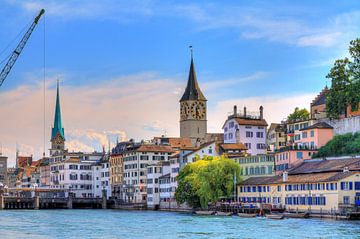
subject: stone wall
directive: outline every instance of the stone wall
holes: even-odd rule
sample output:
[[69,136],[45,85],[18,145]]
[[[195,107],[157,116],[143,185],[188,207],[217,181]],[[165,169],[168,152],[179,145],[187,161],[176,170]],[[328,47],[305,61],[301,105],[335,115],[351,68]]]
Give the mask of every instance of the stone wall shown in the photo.
[[342,134],[351,133],[360,132],[360,116],[355,116],[357,117],[351,117],[338,120],[334,120],[324,119],[319,120],[319,121],[325,122],[329,124],[333,127],[334,127],[334,135],[338,135]]

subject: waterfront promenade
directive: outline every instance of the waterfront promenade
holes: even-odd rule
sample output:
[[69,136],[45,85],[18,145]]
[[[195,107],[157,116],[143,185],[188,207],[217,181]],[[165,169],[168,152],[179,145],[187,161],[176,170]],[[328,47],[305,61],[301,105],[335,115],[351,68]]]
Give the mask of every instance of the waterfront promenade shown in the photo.
[[295,238],[335,238],[357,238],[360,234],[360,221],[344,221],[309,219],[300,219],[272,220],[264,218],[215,217],[195,216],[188,213],[141,211],[99,210],[40,210],[36,211],[22,210],[6,210],[0,212],[0,234],[2,239],[13,238],[134,238],[211,238],[286,238],[290,237]]

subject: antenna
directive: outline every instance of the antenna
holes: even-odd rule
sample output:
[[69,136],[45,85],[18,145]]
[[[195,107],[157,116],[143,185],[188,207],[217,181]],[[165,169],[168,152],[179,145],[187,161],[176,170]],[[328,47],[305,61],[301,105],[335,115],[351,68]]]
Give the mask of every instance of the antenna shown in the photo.
[[191,55],[191,60],[193,57],[193,46],[191,45],[189,45],[189,47]]

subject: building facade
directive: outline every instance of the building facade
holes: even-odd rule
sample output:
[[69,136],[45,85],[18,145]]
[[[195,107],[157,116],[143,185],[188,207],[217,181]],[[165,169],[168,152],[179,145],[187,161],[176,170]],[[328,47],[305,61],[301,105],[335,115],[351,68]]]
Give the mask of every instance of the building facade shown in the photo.
[[7,159],[9,159],[5,156],[1,156],[0,154],[0,183],[2,183],[4,185],[8,185],[7,166]]
[[122,191],[121,193],[125,202],[136,203],[147,203],[147,166],[154,163],[161,161],[168,161],[169,157],[174,151],[170,146],[164,145],[138,144],[140,145],[135,145],[123,154],[123,185],[121,189]]
[[267,132],[267,141],[268,149],[270,152],[274,152],[279,149],[286,146],[286,138],[287,140],[286,133],[286,128],[285,124],[283,124],[271,123],[271,124]]
[[240,164],[241,170],[240,174],[242,179],[245,180],[249,178],[250,177],[259,177],[274,176],[275,174],[275,158],[273,154],[267,154],[265,155],[247,156],[235,158],[233,160],[238,163]]
[[260,106],[260,110],[258,114],[249,112],[248,113],[245,106],[243,113],[237,113],[237,106],[234,106],[234,110],[232,114],[228,116],[228,117],[223,126],[224,134],[224,144],[233,143],[240,143],[244,144],[247,149],[247,153],[252,154],[250,155],[265,154],[266,152],[266,143],[267,123],[263,117],[263,108],[264,107]]
[[300,130],[301,132],[301,142],[297,145],[299,145],[303,148],[314,149],[318,149],[325,145],[325,144],[333,138],[333,127],[328,124],[324,122],[319,122],[307,127]]

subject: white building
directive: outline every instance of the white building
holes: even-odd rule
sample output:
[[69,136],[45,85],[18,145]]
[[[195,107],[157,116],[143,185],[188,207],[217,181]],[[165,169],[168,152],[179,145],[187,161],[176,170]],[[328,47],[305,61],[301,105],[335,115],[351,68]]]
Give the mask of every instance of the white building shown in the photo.
[[59,189],[63,189],[66,193],[65,192],[66,197],[70,192],[76,197],[94,197],[93,190],[93,171],[92,167],[94,164],[94,162],[88,161],[83,161],[78,158],[71,158],[64,161],[51,164],[50,169],[50,188]]
[[111,190],[109,173],[110,165],[108,158],[108,155],[105,155],[99,162],[93,165],[92,164],[93,178],[93,184],[92,189],[94,197],[102,197],[104,192],[105,193],[108,200],[111,196]]
[[263,108],[261,105],[259,113],[255,113],[247,112],[246,107],[244,107],[243,113],[238,113],[236,105],[232,114],[228,116],[228,117],[223,126],[224,134],[224,144],[235,143],[241,143],[245,145],[249,154],[253,155],[262,154],[266,154],[266,139],[267,123],[263,117]]
[[211,141],[213,142],[206,143],[202,145],[196,149],[191,152],[190,152],[184,156],[186,164],[187,163],[192,163],[194,162],[196,157],[198,156],[200,159],[204,157],[205,156],[219,156],[220,154],[220,153],[218,149],[217,144],[215,141]]
[[158,209],[160,204],[160,191],[161,193],[160,186],[160,178],[164,176],[165,175],[169,175],[170,171],[170,162],[168,161],[163,161],[159,162],[155,162],[147,166],[147,182],[146,186],[147,190],[147,204],[148,208]]
[[129,148],[123,155],[123,176],[124,174],[122,193],[124,202],[139,203],[147,203],[147,187],[146,189],[147,181],[147,166],[155,162],[162,161],[166,161],[170,158],[168,157],[173,153],[173,149],[169,146],[165,145],[151,145],[143,144],[139,145],[134,145],[132,149]]

